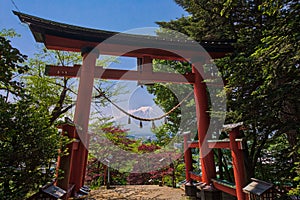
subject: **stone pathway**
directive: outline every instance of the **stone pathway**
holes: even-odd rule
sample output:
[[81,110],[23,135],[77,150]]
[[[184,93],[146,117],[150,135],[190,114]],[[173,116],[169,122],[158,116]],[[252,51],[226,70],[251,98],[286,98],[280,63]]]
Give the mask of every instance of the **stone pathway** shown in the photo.
[[104,188],[106,187],[101,187],[100,189],[91,191],[89,197],[90,195],[90,199],[101,200],[180,200],[185,199],[184,196],[184,191],[181,189],[177,188],[173,188],[165,186],[161,187],[156,185],[129,185],[127,186],[116,186],[115,188],[109,189]]

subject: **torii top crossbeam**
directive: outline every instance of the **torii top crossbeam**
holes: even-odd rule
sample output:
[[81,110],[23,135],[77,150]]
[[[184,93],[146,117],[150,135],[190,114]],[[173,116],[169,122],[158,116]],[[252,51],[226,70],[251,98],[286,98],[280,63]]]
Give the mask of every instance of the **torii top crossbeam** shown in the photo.
[[[100,53],[105,55],[119,55],[120,51],[134,45],[136,50],[124,54],[121,56],[135,57],[140,58],[145,56],[149,56],[153,59],[178,60],[186,60],[174,53],[160,49],[151,48],[153,45],[158,44],[165,49],[175,49],[181,51],[189,51],[189,56],[200,52],[193,51],[193,45],[189,42],[181,40],[176,40],[168,38],[162,38],[154,36],[150,36],[129,34],[86,28],[52,21],[14,11],[14,14],[18,16],[21,21],[28,24],[33,34],[36,41],[43,43],[49,49],[80,52],[83,47],[95,47],[100,43],[117,34],[118,34],[118,40],[116,44],[114,41],[108,42],[106,46],[102,46]],[[219,58],[233,51],[230,40],[222,41],[204,41],[199,44],[209,53],[212,58]]]

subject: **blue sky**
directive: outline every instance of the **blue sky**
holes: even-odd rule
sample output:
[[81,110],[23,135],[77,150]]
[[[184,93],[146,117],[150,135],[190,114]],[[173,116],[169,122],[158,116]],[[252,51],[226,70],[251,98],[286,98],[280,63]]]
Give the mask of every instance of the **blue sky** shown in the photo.
[[183,15],[187,15],[187,13],[172,0],[80,0],[82,1],[74,0],[0,0],[0,28],[13,28],[23,37],[12,40],[12,44],[21,50],[21,52],[30,56],[32,55],[35,50],[34,47],[36,44],[27,26],[21,24],[17,17],[13,15],[12,10],[18,10],[25,13],[43,18],[65,23],[92,28],[106,30],[122,32],[137,28],[150,27],[158,27],[155,23],[157,21],[167,21],[181,17]]

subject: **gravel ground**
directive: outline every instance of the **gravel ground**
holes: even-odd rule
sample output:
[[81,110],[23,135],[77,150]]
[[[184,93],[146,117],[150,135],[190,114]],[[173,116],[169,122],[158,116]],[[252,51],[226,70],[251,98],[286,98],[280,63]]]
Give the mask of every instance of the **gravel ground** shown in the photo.
[[184,191],[181,189],[177,188],[173,188],[165,186],[161,187],[157,185],[129,185],[127,186],[115,186],[115,187],[111,189],[107,189],[103,187],[97,190],[94,190],[90,192],[90,199],[101,200],[180,200],[185,199],[184,196]]

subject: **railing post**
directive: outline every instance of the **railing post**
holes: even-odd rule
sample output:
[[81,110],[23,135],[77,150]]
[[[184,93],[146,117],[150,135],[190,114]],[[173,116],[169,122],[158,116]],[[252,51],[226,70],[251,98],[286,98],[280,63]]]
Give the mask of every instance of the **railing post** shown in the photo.
[[184,133],[184,155],[185,167],[186,179],[187,183],[191,182],[190,173],[189,173],[192,169],[192,156],[191,149],[189,147],[188,143],[190,140],[190,133],[186,133],[185,135]]
[[236,186],[236,192],[238,200],[245,200],[246,198],[246,196],[244,192],[243,191],[243,187],[245,187],[246,183],[244,163],[243,155],[243,151],[242,150],[238,148],[238,144],[236,141],[236,139],[239,135],[239,129],[240,127],[238,126],[229,131],[230,145],[231,152],[232,156],[233,167],[235,184]]

